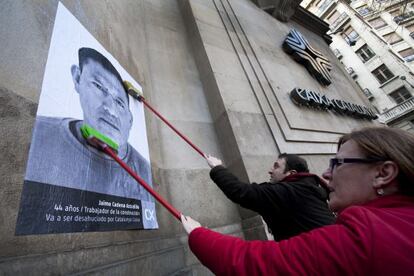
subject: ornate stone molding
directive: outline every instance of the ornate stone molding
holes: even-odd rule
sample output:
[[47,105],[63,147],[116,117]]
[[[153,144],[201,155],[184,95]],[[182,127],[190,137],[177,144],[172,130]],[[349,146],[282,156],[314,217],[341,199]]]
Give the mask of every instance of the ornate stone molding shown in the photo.
[[273,15],[274,17],[283,22],[287,22],[295,13],[299,6],[302,1],[303,0],[272,0],[275,10],[274,8]]

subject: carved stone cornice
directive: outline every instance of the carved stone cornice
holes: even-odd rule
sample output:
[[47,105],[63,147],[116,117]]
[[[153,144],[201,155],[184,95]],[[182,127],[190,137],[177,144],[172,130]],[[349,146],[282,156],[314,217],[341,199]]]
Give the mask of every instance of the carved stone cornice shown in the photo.
[[279,20],[283,22],[287,22],[295,13],[299,6],[302,1],[303,0],[273,0],[274,4],[274,7],[273,16]]
[[291,20],[296,22],[300,24],[306,28],[307,29],[320,36],[329,44],[332,42],[332,37],[326,34],[329,30],[329,24],[307,10],[300,6],[296,10],[295,14],[291,17]]

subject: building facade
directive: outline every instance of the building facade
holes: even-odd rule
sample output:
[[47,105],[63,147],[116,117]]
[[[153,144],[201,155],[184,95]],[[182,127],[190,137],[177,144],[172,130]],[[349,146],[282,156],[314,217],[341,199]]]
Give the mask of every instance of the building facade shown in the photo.
[[337,57],[344,65],[345,69],[354,80],[379,114],[379,121],[393,127],[397,127],[414,132],[414,11],[413,7],[414,1],[403,1],[399,0],[393,1],[382,0],[366,1],[362,0],[352,1],[345,1],[324,0],[320,1],[305,1],[300,4],[331,25],[329,33],[333,39],[331,47]]
[[[320,174],[327,168],[330,159],[336,152],[336,142],[340,136],[356,128],[376,125],[368,108],[370,103],[329,48],[329,25],[299,6],[300,1],[192,0],[80,1],[64,0],[63,4],[142,86],[147,101],[204,152],[219,157],[240,179],[250,182],[268,181],[268,169],[281,152],[300,154],[308,161],[312,172]],[[15,236],[15,230],[32,131],[40,94],[58,2],[49,0],[27,1],[3,1],[0,13],[0,62],[0,128],[2,136],[0,163],[2,182],[0,189],[0,275],[51,275],[74,274],[105,275],[211,275],[197,261],[188,249],[187,237],[180,223],[160,205],[156,204],[159,229]],[[249,239],[268,239],[263,220],[257,215],[230,202],[209,178],[209,168],[204,159],[150,112],[145,112],[154,189],[182,213],[191,216],[210,228]]]

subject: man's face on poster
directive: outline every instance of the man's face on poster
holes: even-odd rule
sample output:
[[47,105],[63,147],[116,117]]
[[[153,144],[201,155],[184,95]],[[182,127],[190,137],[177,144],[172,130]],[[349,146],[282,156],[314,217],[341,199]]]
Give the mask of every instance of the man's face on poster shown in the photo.
[[79,94],[81,106],[83,111],[84,121],[87,124],[113,140],[121,146],[127,143],[130,129],[132,125],[132,116],[129,108],[128,99],[124,89],[118,78],[106,69],[98,62],[90,58],[83,64],[82,71],[77,65],[72,66],[72,74],[76,90]]

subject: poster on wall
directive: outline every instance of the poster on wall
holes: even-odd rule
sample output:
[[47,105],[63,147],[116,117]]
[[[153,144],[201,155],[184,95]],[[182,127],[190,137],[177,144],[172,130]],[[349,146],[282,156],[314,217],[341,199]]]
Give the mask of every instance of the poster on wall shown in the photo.
[[84,124],[91,126],[118,144],[118,156],[148,183],[152,186],[151,171],[143,105],[138,101],[127,95],[122,83],[125,79],[141,91],[141,86],[127,73],[117,61],[80,23],[63,5],[59,3],[51,40],[31,143],[16,227],[16,235],[122,230],[127,229],[157,229],[158,225],[156,216],[154,198],[109,156],[88,144],[81,134],[80,127]]

